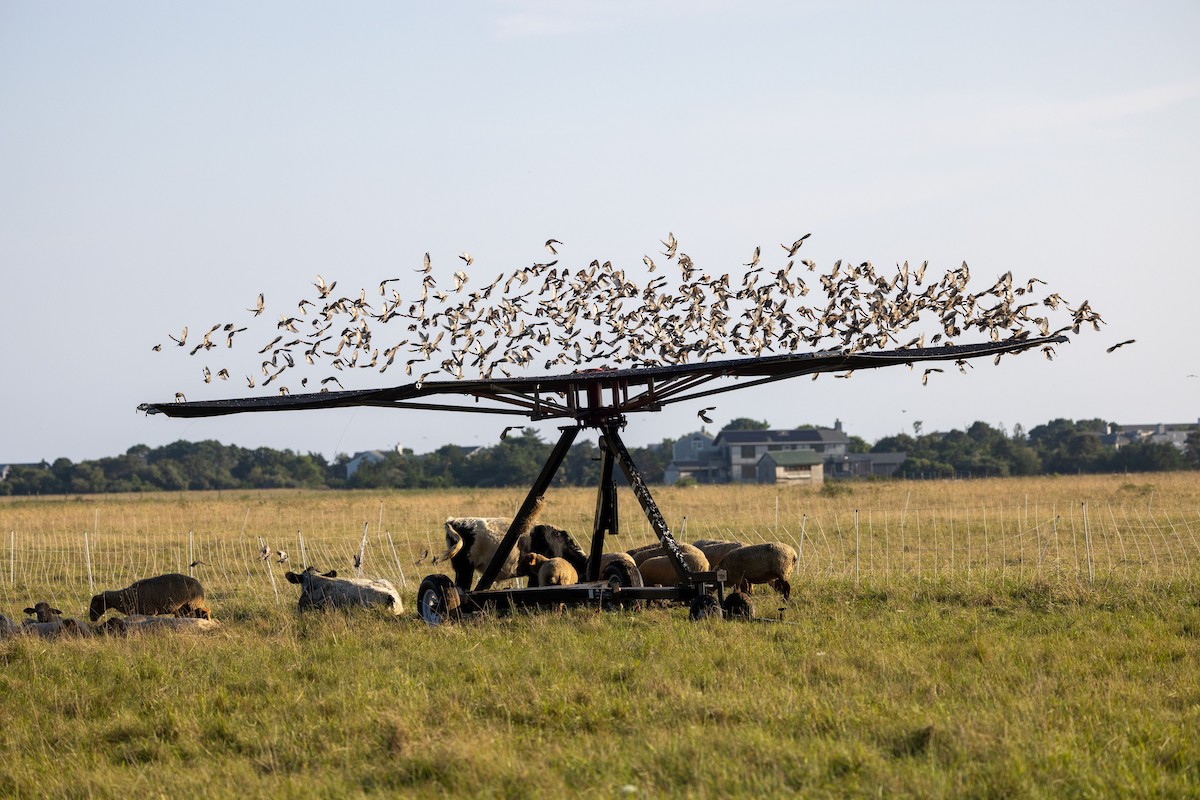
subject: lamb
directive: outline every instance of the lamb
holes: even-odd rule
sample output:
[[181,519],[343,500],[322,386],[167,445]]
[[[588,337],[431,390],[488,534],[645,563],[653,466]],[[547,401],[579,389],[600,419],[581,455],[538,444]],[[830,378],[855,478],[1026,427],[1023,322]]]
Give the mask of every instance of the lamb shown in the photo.
[[790,598],[791,587],[788,578],[794,570],[798,561],[797,553],[792,547],[784,543],[777,542],[743,546],[725,555],[720,562],[720,568],[727,572],[727,582],[731,585],[742,586],[748,591],[753,584],[766,584],[780,592],[786,603]]
[[[680,579],[673,563],[667,555],[659,555],[643,561],[638,567],[645,586],[662,585],[676,585]],[[700,572],[709,570],[709,563],[703,552],[691,545],[680,543],[679,547],[683,561],[688,570],[692,572]]]
[[535,569],[539,586],[570,585],[580,582],[577,570],[564,558],[548,558],[538,553],[531,553],[525,555],[522,560],[523,565],[531,571],[531,576]]
[[51,607],[46,601],[36,603],[34,607],[23,609],[26,614],[33,615],[35,619],[25,621],[21,632],[25,634],[46,637],[55,637],[60,635],[89,636],[93,633],[91,629],[86,623],[73,618],[63,619],[61,610]]
[[95,622],[109,610],[115,610],[127,615],[132,614],[189,616],[207,619],[212,616],[206,605],[203,587],[196,579],[182,574],[171,573],[137,581],[122,590],[100,592],[92,598],[89,611],[90,621]]
[[[506,518],[452,517],[446,520],[445,527],[446,551],[432,560],[435,564],[449,560],[453,568],[455,584],[461,589],[469,590],[476,571],[482,573],[492,559],[512,521]],[[537,575],[522,563],[523,556],[532,552],[551,558],[565,558],[579,574],[586,571],[587,558],[578,544],[568,532],[550,525],[532,525],[533,520],[541,510],[540,500],[526,521],[527,529],[522,531],[512,552],[508,556],[496,578],[497,581],[528,576],[531,585],[536,585]]]
[[298,611],[334,607],[383,607],[392,614],[399,615],[404,610],[401,598],[392,584],[388,580],[365,578],[338,578],[336,570],[321,574],[310,566],[301,573],[287,572],[285,576],[288,582],[302,586],[298,604]]

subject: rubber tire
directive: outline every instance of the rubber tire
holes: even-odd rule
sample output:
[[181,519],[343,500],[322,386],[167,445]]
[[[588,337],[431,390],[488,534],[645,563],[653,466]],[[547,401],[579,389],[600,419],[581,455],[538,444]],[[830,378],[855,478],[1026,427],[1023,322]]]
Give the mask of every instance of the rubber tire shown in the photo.
[[754,607],[750,596],[743,592],[736,591],[726,595],[723,607],[724,612],[727,619],[752,619],[754,615]]
[[723,617],[724,613],[720,605],[715,596],[709,594],[705,594],[695,598],[690,605],[689,612],[689,616],[692,621],[700,621],[705,619],[714,617],[719,619]]
[[[640,573],[636,566],[631,566],[625,561],[613,561],[606,566],[601,574],[601,579],[611,584],[615,584],[621,587],[642,587],[644,584]],[[640,607],[639,601],[633,600],[626,600],[614,606],[629,609],[634,609]],[[606,610],[613,610],[610,604],[606,604]]]
[[461,614],[460,608],[461,602],[458,589],[447,575],[433,574],[423,579],[417,592],[417,614],[431,627],[460,618]]

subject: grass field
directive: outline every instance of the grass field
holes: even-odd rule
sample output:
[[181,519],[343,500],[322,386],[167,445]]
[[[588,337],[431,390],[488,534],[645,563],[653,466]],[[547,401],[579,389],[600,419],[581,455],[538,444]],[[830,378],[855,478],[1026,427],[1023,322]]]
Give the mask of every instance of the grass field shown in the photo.
[[[0,642],[0,796],[277,795],[440,797],[893,795],[942,796],[1197,796],[1200,788],[1200,475],[1177,474],[923,483],[868,483],[825,494],[768,487],[702,487],[654,490],[668,521],[683,540],[710,537],[789,541],[803,554],[784,622],[689,622],[684,608],[601,614],[594,610],[480,619],[430,630],[411,613],[424,549],[437,550],[447,514],[510,515],[522,498],[516,490],[397,493],[228,493],[0,501],[0,610],[12,617],[37,599],[81,615],[92,592],[204,560],[195,570],[224,628],[211,636]],[[286,567],[258,560],[259,540],[319,567],[349,571],[367,525],[367,571],[395,581],[410,608],[399,620],[369,613],[297,615],[295,587],[281,580]],[[586,540],[595,496],[582,490],[552,490],[543,517]],[[630,497],[621,495],[621,549],[652,537]],[[776,617],[777,595],[755,594],[760,616]]]

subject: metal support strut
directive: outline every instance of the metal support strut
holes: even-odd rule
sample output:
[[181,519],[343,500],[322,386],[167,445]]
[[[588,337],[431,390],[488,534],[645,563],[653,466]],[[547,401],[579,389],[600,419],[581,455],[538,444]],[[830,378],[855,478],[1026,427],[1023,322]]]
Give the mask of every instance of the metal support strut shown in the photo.
[[645,482],[635,465],[618,432],[620,418],[605,420],[602,426],[603,434],[600,441],[606,452],[616,459],[623,471],[633,492],[680,578],[681,583],[691,583],[691,574],[684,563],[681,552]]
[[618,506],[616,489],[613,479],[614,458],[604,441],[603,433],[600,438],[601,462],[600,475],[592,538],[586,576],[586,581],[597,581],[600,577],[600,563],[604,550],[605,535],[618,535]]
[[571,446],[580,428],[574,425],[562,428],[562,433],[558,442],[555,446],[500,543],[493,557],[485,569],[474,591],[481,592],[490,588],[516,544],[522,530],[527,527],[527,523],[539,500],[545,493]]

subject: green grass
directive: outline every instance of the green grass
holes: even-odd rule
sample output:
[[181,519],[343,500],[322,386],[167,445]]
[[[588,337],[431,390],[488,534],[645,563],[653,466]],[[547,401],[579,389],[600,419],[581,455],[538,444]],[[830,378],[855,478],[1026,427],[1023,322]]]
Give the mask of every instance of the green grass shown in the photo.
[[[138,794],[368,795],[505,797],[618,796],[629,786],[640,796],[849,796],[870,794],[932,796],[1189,796],[1200,787],[1200,596],[1183,587],[1073,589],[1011,584],[969,588],[916,582],[882,589],[835,583],[800,585],[785,623],[689,622],[681,608],[606,615],[590,610],[478,620],[432,630],[414,619],[334,613],[299,616],[290,609],[269,608],[231,620],[215,635],[48,642],[20,640],[0,644],[0,691],[7,718],[0,737],[6,760],[0,775],[0,796],[124,796]],[[759,593],[760,613],[775,607],[774,599]]]
[[[673,529],[687,516],[686,540],[709,536],[788,541],[804,548],[785,622],[689,622],[685,608],[482,617],[431,630],[413,616],[416,582],[431,567],[412,562],[437,540],[447,514],[504,515],[520,504],[518,491],[212,493],[0,501],[0,610],[9,615],[42,598],[75,615],[87,608],[89,565],[96,590],[187,566],[189,542],[209,565],[195,570],[223,627],[214,634],[75,640],[0,640],[0,798],[169,796],[468,797],[1002,797],[1196,797],[1200,788],[1200,479],[1182,474],[1000,481],[857,484],[835,497],[758,486],[654,490]],[[258,536],[296,555],[302,529],[310,564],[346,571],[369,522],[368,567],[398,583],[404,568],[406,615],[296,613],[296,588],[282,580],[286,567],[257,560]],[[545,517],[585,538],[596,495],[582,490],[553,490]],[[651,534],[623,495],[621,548],[642,544]],[[775,617],[778,597],[761,589],[755,598],[760,616]]]

